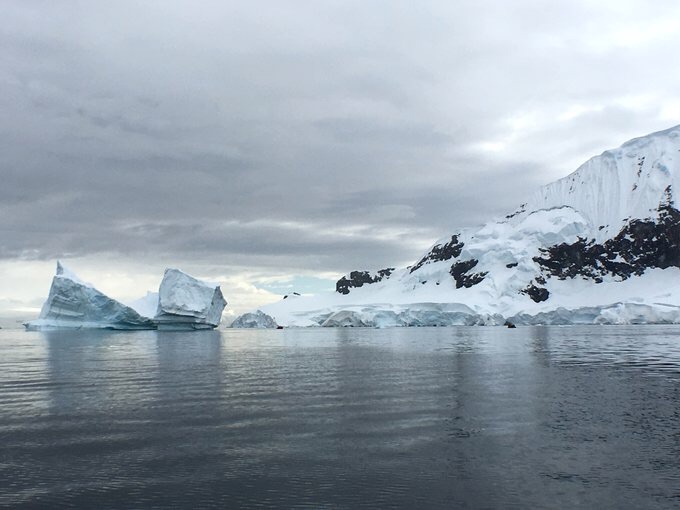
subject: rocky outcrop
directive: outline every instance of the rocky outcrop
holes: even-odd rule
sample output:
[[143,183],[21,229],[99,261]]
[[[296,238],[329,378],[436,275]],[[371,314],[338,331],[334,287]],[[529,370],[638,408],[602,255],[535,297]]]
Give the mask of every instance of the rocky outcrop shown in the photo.
[[580,237],[576,242],[570,244],[564,243],[539,250],[541,255],[532,259],[542,267],[545,274],[560,279],[582,277],[591,279],[598,283],[603,281],[602,277],[608,275],[614,276],[624,280],[634,275],[641,275],[649,268],[657,268],[680,267],[680,212],[670,205],[659,206],[657,219],[631,219],[614,238],[600,243]]
[[410,269],[410,273],[413,273],[428,263],[444,261],[456,258],[460,255],[465,244],[459,241],[458,235],[452,235],[451,240],[445,243],[439,243],[434,245],[425,256],[424,256],[415,264]]
[[451,267],[450,272],[456,283],[456,288],[463,288],[461,287],[469,288],[483,281],[487,273],[488,272],[470,273],[468,272],[478,264],[478,260],[474,259],[454,263]]
[[371,273],[367,271],[352,271],[348,276],[344,276],[336,282],[336,292],[343,294],[349,294],[352,288],[359,288],[366,284],[370,284],[379,282],[389,277],[395,269],[393,268],[386,268],[377,271],[376,273]]

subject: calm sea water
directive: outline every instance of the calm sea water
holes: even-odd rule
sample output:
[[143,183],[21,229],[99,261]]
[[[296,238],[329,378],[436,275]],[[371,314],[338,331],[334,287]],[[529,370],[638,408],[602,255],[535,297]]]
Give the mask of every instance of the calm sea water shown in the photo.
[[680,508],[680,327],[637,326],[633,327],[503,328],[333,329],[178,333],[156,332],[31,332],[0,330],[0,506],[16,508],[371,508]]

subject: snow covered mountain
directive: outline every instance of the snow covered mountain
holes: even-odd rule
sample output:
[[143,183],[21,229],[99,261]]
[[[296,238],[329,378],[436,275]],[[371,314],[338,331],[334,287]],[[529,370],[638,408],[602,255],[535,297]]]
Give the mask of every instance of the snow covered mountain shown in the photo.
[[535,324],[680,322],[680,259],[680,214],[673,195],[680,189],[680,126],[629,141],[588,161],[569,176],[542,187],[513,213],[477,228],[464,229],[437,242],[412,265],[401,269],[389,268],[372,272],[355,270],[338,281],[336,293],[285,300],[260,308],[280,325],[289,326],[387,326],[474,324],[503,324],[506,320],[519,324]]

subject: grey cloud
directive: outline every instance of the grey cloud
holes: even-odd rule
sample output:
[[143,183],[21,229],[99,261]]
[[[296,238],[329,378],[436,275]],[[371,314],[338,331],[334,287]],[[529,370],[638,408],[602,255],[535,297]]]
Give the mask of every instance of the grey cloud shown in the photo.
[[316,121],[315,124],[321,131],[329,134],[337,141],[344,143],[373,145],[377,143],[382,145],[389,144],[394,150],[395,146],[402,149],[405,145],[421,147],[437,146],[452,142],[451,137],[443,133],[438,132],[430,126],[416,125],[406,125],[402,122],[391,125],[387,123],[379,124],[372,119],[350,118],[330,118]]
[[[631,19],[651,28],[658,19],[680,19],[680,11],[672,2],[658,2],[656,19],[644,2],[617,3],[559,2],[548,5],[531,1],[485,1],[257,3],[204,2],[199,9],[191,2],[6,2],[0,33],[0,258],[53,258],[71,255],[119,254],[124,257],[160,257],[198,262],[337,272],[410,262],[435,238],[514,209],[535,187],[573,170],[578,162],[636,135],[667,127],[659,121],[660,102],[680,101],[680,72],[667,64],[675,60],[680,43],[660,36],[626,49],[599,36],[630,26]],[[602,105],[600,109],[563,122],[556,118],[575,104]],[[642,106],[613,101],[631,95],[649,95],[651,103]],[[525,113],[536,114],[527,127],[512,126],[512,118]],[[495,153],[481,149],[480,144],[502,140],[506,147]]]

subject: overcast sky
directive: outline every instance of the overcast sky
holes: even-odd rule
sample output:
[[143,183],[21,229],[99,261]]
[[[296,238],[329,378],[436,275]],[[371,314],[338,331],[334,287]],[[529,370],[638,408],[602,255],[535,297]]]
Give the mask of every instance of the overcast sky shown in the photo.
[[408,264],[438,238],[512,210],[537,187],[565,175],[592,156],[632,138],[680,123],[680,3],[676,1],[377,0],[307,1],[54,1],[4,0],[0,24],[0,311],[28,314],[45,298],[57,257],[102,290],[124,300],[156,288],[167,265],[221,282],[232,311],[243,311],[293,290],[308,292],[333,287],[333,280],[345,271]]

